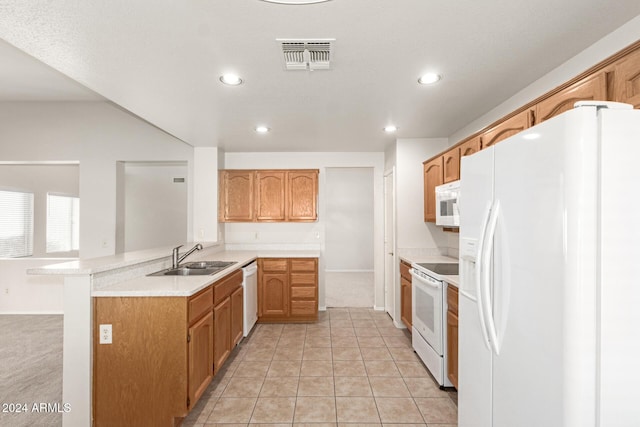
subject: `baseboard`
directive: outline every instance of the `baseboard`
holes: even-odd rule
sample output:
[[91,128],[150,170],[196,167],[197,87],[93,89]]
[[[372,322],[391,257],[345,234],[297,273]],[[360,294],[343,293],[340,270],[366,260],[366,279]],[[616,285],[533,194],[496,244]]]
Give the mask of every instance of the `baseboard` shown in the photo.
[[327,309],[327,307],[325,306],[319,306],[318,309],[318,311],[326,311]]
[[384,311],[385,309],[385,307],[384,306],[380,307],[381,306],[375,306],[372,308],[376,311]]
[[61,311],[46,311],[32,312],[24,311],[26,312],[18,311],[2,311],[1,310],[0,315],[61,315],[65,314]]
[[401,329],[407,329],[406,325],[404,325],[404,323],[393,320],[393,323],[396,328]]

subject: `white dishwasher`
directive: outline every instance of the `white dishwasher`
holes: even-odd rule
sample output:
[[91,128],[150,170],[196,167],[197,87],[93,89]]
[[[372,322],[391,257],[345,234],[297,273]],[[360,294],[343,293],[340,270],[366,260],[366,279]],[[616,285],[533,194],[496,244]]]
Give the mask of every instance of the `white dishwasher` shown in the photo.
[[243,274],[243,311],[244,315],[243,324],[243,336],[247,337],[257,320],[257,263],[253,261],[242,268]]

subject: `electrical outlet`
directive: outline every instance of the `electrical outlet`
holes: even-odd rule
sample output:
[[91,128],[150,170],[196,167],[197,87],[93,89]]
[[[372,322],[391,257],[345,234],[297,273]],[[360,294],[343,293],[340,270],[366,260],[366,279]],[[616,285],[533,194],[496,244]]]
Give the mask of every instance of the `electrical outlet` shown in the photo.
[[108,240],[105,238],[104,237],[101,241],[101,247],[103,248],[107,248],[108,246]]
[[9,294],[9,288],[5,288],[5,294]]
[[100,344],[112,344],[112,325],[110,324],[101,324],[99,325],[100,337]]
[[254,235],[255,240],[259,240],[259,232],[255,232],[255,237]]

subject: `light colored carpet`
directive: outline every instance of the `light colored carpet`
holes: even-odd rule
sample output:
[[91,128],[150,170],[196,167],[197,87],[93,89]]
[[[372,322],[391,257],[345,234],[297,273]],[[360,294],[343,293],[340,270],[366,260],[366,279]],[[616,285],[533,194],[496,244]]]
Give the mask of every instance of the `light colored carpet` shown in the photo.
[[373,272],[325,272],[325,303],[327,307],[363,307],[372,308],[374,305],[374,276]]
[[[25,426],[61,426],[63,416],[52,406],[42,412],[33,410],[40,408],[39,404],[62,404],[62,375],[63,315],[0,315],[0,404],[0,426],[20,427]],[[26,407],[26,412],[14,413],[3,412],[6,408],[15,411],[17,404],[21,408]],[[35,409],[34,404],[38,405]]]

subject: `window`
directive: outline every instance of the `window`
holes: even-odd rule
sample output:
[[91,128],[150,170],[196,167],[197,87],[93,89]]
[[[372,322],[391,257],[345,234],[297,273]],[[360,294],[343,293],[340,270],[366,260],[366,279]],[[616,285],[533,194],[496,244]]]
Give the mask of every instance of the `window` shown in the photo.
[[47,215],[46,248],[46,253],[59,252],[79,251],[79,198],[75,197],[51,194],[47,194]]
[[34,198],[33,193],[13,191],[0,191],[0,257],[24,257],[33,255],[33,212]]

